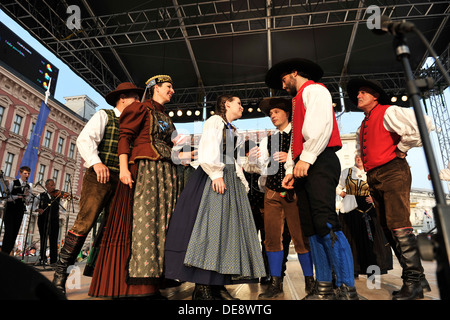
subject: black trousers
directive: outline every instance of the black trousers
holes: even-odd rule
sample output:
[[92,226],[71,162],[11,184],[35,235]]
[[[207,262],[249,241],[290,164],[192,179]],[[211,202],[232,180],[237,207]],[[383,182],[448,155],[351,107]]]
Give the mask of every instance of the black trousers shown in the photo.
[[14,248],[15,242],[21,226],[25,210],[25,207],[22,201],[17,200],[14,202],[7,202],[5,210],[4,219],[4,223],[5,231],[2,246],[2,252],[9,255]]
[[38,225],[41,245],[40,246],[40,254],[41,260],[46,261],[47,258],[46,253],[46,249],[50,247],[50,263],[56,263],[58,256],[58,244],[59,226],[59,222],[58,213],[54,213],[46,212],[39,216],[38,221]]
[[314,164],[310,166],[307,177],[301,178],[296,178],[294,186],[297,195],[300,218],[302,229],[306,237],[317,235],[323,237],[329,233],[330,229],[327,223],[330,224],[333,231],[338,231],[342,229],[336,211],[336,188],[339,180],[341,169],[339,160],[333,148],[326,148],[317,158]]

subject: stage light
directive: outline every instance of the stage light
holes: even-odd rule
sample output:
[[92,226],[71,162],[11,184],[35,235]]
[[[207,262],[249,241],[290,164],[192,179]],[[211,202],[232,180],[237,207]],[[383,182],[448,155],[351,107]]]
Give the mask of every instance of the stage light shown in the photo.
[[181,117],[183,114],[184,113],[180,110],[178,110],[177,113],[177,115]]
[[175,116],[174,115],[174,112],[172,111],[171,111],[167,114],[171,117]]
[[403,95],[401,99],[403,100],[401,101],[405,101],[404,102],[408,100],[408,97],[405,95]]
[[193,115],[192,114],[192,111],[190,110],[189,110],[185,113],[189,116]]
[[251,108],[248,108],[248,112],[250,113],[253,112],[253,108],[249,107]]
[[210,114],[213,115],[216,113],[214,111],[210,111]]
[[391,96],[391,102],[395,103],[397,101],[397,97],[393,96],[392,98]]
[[261,112],[261,110],[258,106],[257,111],[260,112]]
[[198,110],[196,110],[195,113],[196,116],[199,116],[200,115],[200,111]]

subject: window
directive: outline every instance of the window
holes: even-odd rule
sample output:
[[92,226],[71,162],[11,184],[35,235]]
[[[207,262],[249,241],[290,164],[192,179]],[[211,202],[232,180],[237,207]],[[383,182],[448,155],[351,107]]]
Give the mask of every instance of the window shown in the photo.
[[74,159],[75,155],[75,146],[76,146],[75,144],[71,142],[70,144],[69,151],[69,158]]
[[70,187],[71,181],[70,183],[71,178],[71,175],[66,173],[65,178],[65,180],[63,190],[64,192],[68,192],[70,191]]
[[58,169],[54,169],[53,171],[53,175],[52,179],[54,180],[56,186],[59,176],[59,171]]
[[62,154],[63,153],[63,149],[64,141],[65,139],[61,137],[59,137],[58,142],[57,148],[57,152]]
[[29,135],[29,139],[31,139],[33,131],[35,126],[35,122],[32,122],[30,129]]
[[40,182],[46,182],[44,181],[46,166],[42,164],[41,164],[39,168],[37,181]]
[[12,166],[13,166],[14,154],[8,152],[6,157],[5,166],[5,170],[4,175],[9,177],[11,176]]
[[4,114],[5,108],[1,106],[0,107],[0,123],[1,125]]
[[52,132],[47,130],[45,134],[44,140],[43,142],[43,146],[47,148],[50,148],[51,139],[52,135]]
[[15,115],[15,118],[13,124],[12,132],[16,134],[19,134],[20,132],[21,125],[23,118],[23,117],[19,115]]

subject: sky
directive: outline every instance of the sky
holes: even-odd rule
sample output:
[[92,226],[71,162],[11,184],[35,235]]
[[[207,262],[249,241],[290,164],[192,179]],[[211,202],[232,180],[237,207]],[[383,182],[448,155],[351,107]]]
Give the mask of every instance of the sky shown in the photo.
[[[26,42],[59,69],[59,74],[54,98],[65,105],[65,97],[81,95],[86,95],[100,106],[96,109],[109,107],[106,103],[101,95],[76,74],[56,56],[44,47],[26,31],[15,22],[0,9],[0,21],[13,31]],[[415,188],[433,190],[431,182],[427,179],[429,171],[423,148],[413,148],[408,153],[407,159],[411,167],[412,177],[412,187]],[[339,118],[341,134],[351,133],[356,132],[361,123],[364,115],[360,112],[350,112],[342,114]],[[234,123],[239,130],[256,130],[273,129],[273,125],[268,117],[263,118],[244,120],[236,120]],[[436,132],[431,132],[430,137],[434,152],[438,169],[443,169],[443,165],[437,138]],[[188,123],[186,124],[175,124],[178,130],[191,133],[201,133],[201,124]],[[444,192],[448,193],[448,182],[442,182]],[[446,101],[450,101],[448,92],[447,88],[446,97]]]

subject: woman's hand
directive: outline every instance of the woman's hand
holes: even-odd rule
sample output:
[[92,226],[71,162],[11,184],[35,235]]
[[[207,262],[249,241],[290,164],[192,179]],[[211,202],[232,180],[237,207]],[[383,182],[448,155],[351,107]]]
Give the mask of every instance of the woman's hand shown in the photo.
[[226,188],[223,178],[221,177],[222,178],[218,178],[212,181],[212,186],[213,190],[219,194],[223,194],[225,192]]
[[132,187],[134,182],[131,176],[131,172],[128,170],[120,170],[120,172],[119,176],[120,180],[123,184],[128,185],[131,189]]

